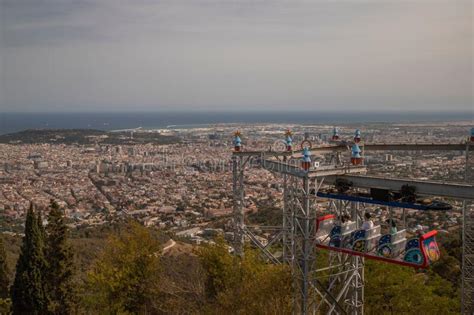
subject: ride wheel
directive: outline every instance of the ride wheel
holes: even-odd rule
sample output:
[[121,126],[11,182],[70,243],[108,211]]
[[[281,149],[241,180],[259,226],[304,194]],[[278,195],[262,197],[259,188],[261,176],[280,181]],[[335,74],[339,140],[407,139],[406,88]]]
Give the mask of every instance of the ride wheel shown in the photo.
[[380,256],[387,258],[392,258],[393,256],[393,250],[391,245],[389,244],[385,244],[383,245],[382,245],[378,248],[377,253]]
[[329,246],[334,247],[341,247],[341,240],[339,236],[337,235],[332,237],[331,238],[329,244]]
[[423,255],[420,249],[416,248],[415,249],[411,249],[405,253],[404,257],[404,261],[411,263],[422,265],[424,261]]
[[360,252],[365,252],[366,250],[366,242],[363,238],[362,240],[359,240],[355,241],[352,247],[352,250]]

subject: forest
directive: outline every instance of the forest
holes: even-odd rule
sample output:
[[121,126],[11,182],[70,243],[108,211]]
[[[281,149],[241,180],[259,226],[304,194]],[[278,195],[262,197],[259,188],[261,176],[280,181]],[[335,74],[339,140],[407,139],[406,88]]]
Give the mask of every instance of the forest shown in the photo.
[[[180,241],[171,249],[163,250],[164,246],[171,236],[155,228],[147,228],[132,220],[124,220],[110,225],[69,231],[61,209],[53,200],[46,218],[48,223],[43,227],[42,212],[32,207],[27,213],[24,238],[3,234],[0,240],[0,314],[254,314],[292,314],[292,278],[288,266],[270,264],[263,259],[255,249],[246,246],[244,258],[231,254],[224,239],[217,237],[212,244],[196,246]],[[440,239],[443,258],[427,271],[365,260],[365,314],[458,314],[460,307],[460,241],[458,235],[449,235]],[[326,251],[318,251],[318,263],[323,264],[328,260]],[[324,315],[324,308],[319,312]]]

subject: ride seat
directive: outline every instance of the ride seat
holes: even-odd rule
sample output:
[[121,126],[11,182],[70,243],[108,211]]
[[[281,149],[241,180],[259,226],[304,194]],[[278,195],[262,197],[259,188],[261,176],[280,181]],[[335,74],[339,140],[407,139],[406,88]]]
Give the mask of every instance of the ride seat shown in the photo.
[[371,229],[367,230],[366,237],[366,247],[368,250],[366,251],[370,251],[377,248],[379,238],[381,237],[380,230],[381,232],[381,226],[379,225],[377,226],[375,226]]
[[344,236],[348,235],[355,231],[356,229],[356,222],[351,221],[347,223],[342,225],[341,228],[341,235]]
[[382,226],[378,225],[370,229],[366,230],[366,239],[372,238],[374,236],[380,236],[381,227]]
[[351,221],[342,225],[341,226],[341,247],[350,247],[351,245],[352,235],[354,231],[356,231],[357,226],[356,222]]
[[357,230],[352,233],[352,248],[357,251],[365,252],[369,252],[377,248],[379,238],[381,237],[380,231],[382,226],[378,225],[368,230],[362,229]]
[[394,257],[396,257],[400,255],[404,250],[406,245],[407,240],[406,239],[406,230],[405,229],[398,231],[396,234],[392,235],[391,246],[392,244],[393,253]]
[[329,241],[329,237],[328,237],[331,231],[335,224],[334,221],[334,216],[329,215],[318,219],[316,225],[317,223],[317,228],[315,236],[316,240],[321,243],[324,243]]

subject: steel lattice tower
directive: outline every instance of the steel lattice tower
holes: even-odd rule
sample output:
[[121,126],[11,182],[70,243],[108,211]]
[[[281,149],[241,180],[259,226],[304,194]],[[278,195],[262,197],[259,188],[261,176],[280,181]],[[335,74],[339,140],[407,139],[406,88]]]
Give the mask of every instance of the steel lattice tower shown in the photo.
[[[234,235],[234,249],[236,254],[242,256],[245,238],[260,250],[270,263],[285,263],[290,266],[293,278],[294,314],[364,314],[364,257],[329,251],[328,265],[318,266],[318,256],[320,252],[316,246],[316,216],[323,214],[318,212],[318,203],[321,199],[316,196],[322,184],[334,184],[337,178],[350,178],[356,188],[380,187],[397,190],[404,184],[414,185],[420,194],[464,199],[463,242],[463,314],[473,314],[474,295],[474,209],[470,203],[474,198],[474,186],[407,179],[379,178],[361,175],[367,171],[365,166],[349,166],[341,164],[340,153],[347,151],[347,147],[338,145],[313,149],[317,152],[328,153],[339,158],[335,160],[336,165],[305,171],[294,164],[293,154],[298,158],[298,152],[253,151],[249,152],[234,152],[232,159],[234,207],[233,211]],[[276,230],[268,244],[262,244],[253,232],[251,227],[245,225],[244,216],[244,170],[252,165],[252,158],[256,158],[260,167],[282,177],[283,191],[282,225],[278,227],[264,227]],[[472,182],[474,171],[474,143],[464,144],[377,144],[363,145],[363,150],[455,150],[466,150],[466,180]],[[349,214],[360,228],[366,204],[354,201],[331,200],[325,210],[339,217],[343,214]],[[269,247],[278,242],[282,245],[282,257],[275,257]],[[403,211],[403,220],[405,223],[405,211]]]
[[[466,200],[463,203],[463,218],[462,241],[463,245],[462,264],[462,314],[474,314],[474,207],[472,203]],[[474,147],[474,142],[468,141],[466,145],[466,160],[465,179],[467,183],[474,183],[474,151],[470,151],[470,147]]]
[[244,168],[245,166],[242,157],[233,156],[232,160],[233,182],[233,201],[234,209],[233,207],[234,243],[234,249],[236,254],[240,256],[244,255],[243,254],[244,238],[244,214],[243,210],[244,196]]
[[[324,181],[324,177],[310,177],[308,173],[285,167],[280,164],[278,168],[273,168],[268,165],[263,165],[266,169],[279,173],[283,173],[284,200],[283,213],[282,235],[283,251],[283,262],[290,264],[293,277],[294,299],[294,312],[300,314],[312,314],[323,311],[329,314],[363,314],[363,303],[364,265],[363,258],[339,253],[331,256],[328,268],[317,266],[316,234],[317,200],[316,193]],[[340,203],[340,207],[330,207],[329,211],[336,213],[349,206],[350,212],[356,222],[360,222],[361,215],[359,209],[359,204],[355,202]],[[328,283],[323,282],[318,273],[327,271],[337,276],[331,276]]]

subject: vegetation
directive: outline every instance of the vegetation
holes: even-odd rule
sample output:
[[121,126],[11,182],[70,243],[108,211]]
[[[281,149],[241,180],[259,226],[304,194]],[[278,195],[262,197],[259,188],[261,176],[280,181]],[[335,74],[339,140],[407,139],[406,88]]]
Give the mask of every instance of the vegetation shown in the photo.
[[[27,213],[25,227],[25,233],[16,267],[15,279],[11,288],[11,313],[16,314],[70,314],[74,311],[75,293],[73,282],[73,254],[67,240],[67,231],[62,212],[56,202],[52,201],[48,219],[49,225],[43,228],[41,211],[35,211],[32,204]],[[9,313],[10,301],[2,299],[0,303],[0,313],[5,314]],[[6,288],[4,292],[8,292],[8,278],[6,278]],[[1,255],[6,261],[6,255]]]
[[30,129],[14,133],[0,135],[0,143],[9,143],[14,144],[18,143],[27,144],[45,143],[58,144],[69,144],[92,145],[97,143],[108,144],[135,144],[142,143],[169,144],[180,142],[179,138],[175,136],[165,135],[155,133],[141,132],[135,132],[132,140],[129,132],[109,132],[100,130],[88,129]]
[[97,259],[88,275],[86,286],[85,297],[89,310],[94,313],[112,314],[123,313],[155,313],[159,310],[160,256],[160,244],[147,229],[134,222],[130,222],[126,228],[118,233],[109,237],[106,248],[102,255]]
[[73,282],[73,273],[74,267],[73,254],[70,246],[67,240],[67,228],[64,221],[63,212],[55,201],[51,201],[50,211],[48,217],[48,224],[46,228],[47,236],[46,257],[48,257],[48,264],[45,277],[45,284],[49,298],[49,305],[48,309],[51,314],[70,314],[74,308],[76,294]]
[[44,286],[44,271],[47,265],[44,254],[44,239],[42,223],[35,214],[32,205],[27,212],[25,228],[25,235],[23,239],[20,256],[17,263],[15,278],[11,291],[12,301],[12,308],[13,314],[43,314],[47,312],[48,303],[46,292]]
[[277,226],[281,224],[281,220],[282,212],[281,208],[277,205],[276,201],[269,194],[266,199],[264,198],[254,198],[252,201],[257,205],[257,211],[249,213],[247,217],[250,224],[262,225]]
[[[107,226],[75,230],[69,246],[60,209],[53,203],[48,218],[44,251],[48,256],[47,273],[40,273],[39,277],[44,277],[46,287],[72,288],[74,282],[80,289],[77,297],[64,295],[66,289],[48,295],[48,310],[45,314],[53,314],[68,308],[72,314],[284,314],[291,313],[293,291],[290,271],[286,265],[271,265],[262,259],[257,250],[246,248],[244,258],[237,257],[229,252],[229,247],[222,238],[212,245],[195,246],[179,243],[172,251],[160,252],[166,238],[154,228],[146,228],[133,221],[120,222]],[[459,287],[456,273],[458,269],[459,240],[456,235],[441,238],[447,245],[442,251],[449,261],[454,258],[453,265],[439,266],[435,264],[428,272],[422,272],[409,268],[365,260],[365,313],[370,314],[415,314],[440,313],[453,314],[459,312]],[[39,255],[36,250],[29,252],[26,248],[33,249],[32,242],[41,243],[37,235],[41,235],[39,216],[30,209],[18,266],[23,266],[17,273],[16,278],[23,274],[31,275],[22,270],[35,270],[36,264],[24,268],[24,255]],[[328,252],[318,250],[318,267],[328,262]],[[0,300],[0,312],[8,308],[8,300]],[[15,245],[6,249],[14,252],[7,254],[7,261],[14,257]],[[42,313],[37,302],[37,309],[30,308],[28,314]],[[77,270],[77,277],[73,277],[66,266],[70,266]],[[35,278],[29,277],[28,284],[35,288]],[[8,244],[16,244],[9,238],[4,238]],[[20,285],[18,279],[13,287]],[[326,283],[322,277],[322,285]],[[60,267],[52,268],[53,264]]]
[[9,285],[9,275],[7,263],[6,253],[2,238],[0,236],[0,314],[7,313],[10,308],[10,301],[8,293]]
[[461,286],[462,244],[461,237],[460,233],[452,233],[454,234],[440,235],[437,239],[438,243],[441,244],[440,247],[441,256],[439,261],[434,264],[431,269],[435,273],[441,277],[451,282],[452,286],[458,288]]
[[432,274],[428,277],[427,273],[418,272],[412,268],[391,265],[378,262],[367,261],[366,268],[365,303],[367,314],[458,314],[460,309],[459,299],[457,293],[447,281],[440,278],[438,275]]
[[287,314],[291,313],[292,284],[290,271],[287,265],[271,265],[266,263],[261,259],[256,251],[247,248],[245,255],[243,259],[229,253],[228,247],[221,238],[216,245],[208,245],[201,247],[198,251],[198,255],[205,272],[205,283],[207,304],[205,308],[206,312],[220,314],[224,313],[235,314]]
[[0,143],[28,143],[32,144],[37,143],[59,143],[72,144],[76,143],[81,144],[93,143],[89,137],[96,137],[104,135],[104,131],[89,129],[60,129],[62,130],[54,129],[29,129],[26,130],[9,134],[0,135]]
[[8,298],[9,279],[9,275],[7,263],[6,258],[6,253],[2,238],[0,236],[0,299],[4,299]]

